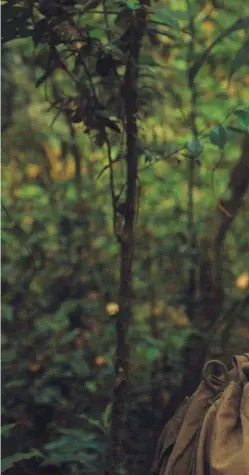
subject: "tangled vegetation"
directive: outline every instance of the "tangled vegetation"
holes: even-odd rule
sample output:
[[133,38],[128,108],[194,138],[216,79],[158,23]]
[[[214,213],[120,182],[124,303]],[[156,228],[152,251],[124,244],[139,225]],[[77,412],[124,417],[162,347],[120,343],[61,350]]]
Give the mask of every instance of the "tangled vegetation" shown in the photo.
[[148,0],[2,0],[2,454],[2,471],[10,475],[44,474],[68,474],[143,475],[149,473],[154,457],[157,438],[163,425],[184,398],[195,390],[206,358],[211,355],[229,363],[232,354],[246,350],[249,338],[248,302],[249,276],[248,266],[249,236],[247,220],[249,204],[249,78],[248,57],[249,7],[246,1]]

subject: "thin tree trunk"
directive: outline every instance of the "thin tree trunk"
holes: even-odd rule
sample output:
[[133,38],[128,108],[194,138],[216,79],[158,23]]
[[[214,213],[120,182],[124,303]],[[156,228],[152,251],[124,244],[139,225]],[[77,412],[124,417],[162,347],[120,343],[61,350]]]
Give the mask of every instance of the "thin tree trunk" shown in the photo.
[[[224,260],[223,251],[225,238],[243,202],[243,198],[247,191],[249,184],[249,134],[246,134],[243,141],[241,155],[240,159],[231,171],[229,184],[230,192],[230,198],[218,206],[215,213],[217,218],[210,218],[210,223],[208,227],[208,237],[203,240],[200,245],[200,278],[199,282],[200,300],[200,306],[194,324],[199,330],[203,331],[203,335],[207,335],[209,331],[216,332],[217,321],[224,305],[223,270],[222,264]],[[164,416],[164,421],[170,419],[184,398],[194,392],[201,377],[202,368],[208,353],[209,342],[205,336],[191,336],[184,353],[185,369],[182,385],[167,407]]]
[[134,12],[129,26],[130,32],[129,44],[130,48],[125,74],[122,94],[123,98],[125,115],[126,149],[126,194],[123,213],[124,219],[123,231],[119,237],[120,247],[120,276],[119,299],[119,310],[116,323],[116,354],[115,363],[116,383],[113,392],[113,398],[110,437],[110,449],[107,457],[106,474],[115,475],[119,474],[119,468],[124,460],[124,442],[126,426],[126,413],[129,396],[129,355],[128,334],[129,326],[132,316],[132,298],[133,294],[132,275],[132,270],[134,246],[134,234],[137,194],[137,178],[138,166],[137,141],[137,86],[139,71],[139,58],[142,39],[145,31],[146,17],[145,1],[141,0],[139,9]]
[[249,134],[246,134],[242,143],[241,158],[231,171],[229,183],[230,194],[230,198],[218,205],[215,218],[209,220],[207,237],[201,242],[200,255],[200,313],[203,320],[207,323],[207,327],[211,328],[216,322],[222,310],[225,296],[224,292],[223,283],[224,242],[227,234],[242,204],[243,198],[248,188],[249,182]]
[[[197,240],[195,222],[194,197],[194,191],[196,171],[196,164],[194,157],[190,157],[188,173],[188,221],[189,243],[189,262],[190,266],[188,279],[187,296],[187,314],[192,320],[195,316],[196,281],[197,258],[196,258]],[[198,139],[198,132],[196,123],[197,111],[197,93],[195,81],[191,79],[190,71],[192,62],[195,55],[196,31],[195,30],[195,12],[193,11],[191,3],[187,0],[189,20],[189,29],[191,34],[191,38],[188,49],[188,65],[189,67],[188,76],[189,89],[191,93],[191,107],[189,120],[194,141]]]

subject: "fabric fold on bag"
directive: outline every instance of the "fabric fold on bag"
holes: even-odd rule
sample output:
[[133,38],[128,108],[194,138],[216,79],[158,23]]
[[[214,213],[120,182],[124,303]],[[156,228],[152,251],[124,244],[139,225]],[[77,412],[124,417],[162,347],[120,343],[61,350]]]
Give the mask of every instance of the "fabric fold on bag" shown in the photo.
[[233,369],[229,372],[221,362],[213,360],[207,363],[203,369],[207,369],[216,363],[221,371],[220,378],[215,374],[208,375],[208,371],[203,371],[203,378],[197,390],[189,399],[185,400],[171,420],[165,425],[159,440],[156,459],[157,473],[161,475],[249,475],[249,353],[233,358]]

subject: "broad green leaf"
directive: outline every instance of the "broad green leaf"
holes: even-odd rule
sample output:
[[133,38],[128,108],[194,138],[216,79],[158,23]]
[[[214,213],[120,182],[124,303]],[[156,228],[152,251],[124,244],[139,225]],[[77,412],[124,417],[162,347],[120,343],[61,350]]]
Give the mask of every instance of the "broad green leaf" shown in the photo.
[[187,142],[187,148],[190,153],[192,157],[196,157],[196,158],[200,156],[204,149],[204,147],[202,143],[197,139],[193,139]]
[[149,361],[153,361],[159,356],[159,352],[158,348],[149,348],[146,353],[147,359]]
[[5,458],[1,460],[1,472],[3,473],[12,467],[17,463],[24,460],[28,460],[35,457],[43,457],[43,456],[39,451],[35,450],[32,451],[28,453],[18,453],[11,456]]
[[235,113],[235,115],[239,123],[244,129],[249,130],[249,107],[248,110],[246,109],[237,110]]
[[210,134],[210,140],[212,144],[218,146],[222,150],[227,142],[227,129],[222,126],[218,125],[213,128]]
[[126,4],[131,10],[135,10],[139,8],[140,4],[138,0],[126,0]]
[[154,3],[151,8],[152,12],[152,20],[161,23],[162,25],[169,26],[175,29],[179,29],[180,25],[179,24],[179,19],[180,21],[187,18],[186,16],[186,12],[180,11],[182,10],[177,10],[171,9],[165,5]]
[[166,7],[159,7],[159,6],[155,9],[154,7],[155,14],[152,15],[152,21],[153,21],[162,25],[168,26],[174,29],[179,29],[179,24],[178,22],[171,13]]
[[9,433],[10,430],[11,432],[11,428],[12,429],[17,425],[14,423],[12,424],[7,424],[1,427],[1,436],[4,436]]
[[45,444],[44,448],[49,451],[55,451],[59,448],[64,447],[67,445],[68,445],[68,439],[64,438],[61,439],[47,444]]
[[171,10],[171,12],[173,16],[173,17],[179,21],[187,21],[189,18],[188,12],[186,11],[181,10],[177,10],[173,9],[175,10]]
[[95,28],[89,31],[89,36],[94,39],[101,39],[99,38],[103,37],[103,33],[104,34],[103,30]]
[[146,53],[141,54],[141,64],[144,66],[154,67],[158,67],[160,66],[158,62],[156,61],[155,60],[150,53],[144,52]]

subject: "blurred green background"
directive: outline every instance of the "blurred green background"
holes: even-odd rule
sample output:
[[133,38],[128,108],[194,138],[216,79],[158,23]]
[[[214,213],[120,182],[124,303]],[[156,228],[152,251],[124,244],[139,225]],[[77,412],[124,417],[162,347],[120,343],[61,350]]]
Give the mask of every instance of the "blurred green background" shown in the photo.
[[[46,44],[39,38],[36,47],[26,30],[19,32],[5,20],[17,13],[2,7],[3,11],[2,76],[2,440],[3,470],[10,474],[101,474],[108,438],[114,382],[115,327],[119,306],[118,290],[120,277],[119,246],[113,232],[113,218],[107,152],[94,133],[85,134],[83,122],[73,123],[65,112],[59,115],[48,105],[55,102],[56,89],[66,96],[74,96],[72,82],[61,67],[53,69],[56,84],[45,78],[49,52]],[[138,204],[133,272],[133,318],[129,328],[131,399],[127,414],[126,454],[129,471],[119,473],[148,474],[154,456],[156,440],[166,418],[172,399],[184,397],[182,385],[190,335],[204,335],[213,320],[217,322],[208,353],[230,364],[232,354],[248,350],[249,334],[248,304],[249,276],[248,182],[249,170],[249,100],[248,27],[235,29],[214,47],[201,67],[193,88],[188,80],[190,40],[197,59],[227,27],[249,14],[248,2],[242,1],[191,1],[195,35],[189,28],[189,13],[186,1],[155,1],[155,16],[143,41],[140,58],[138,130],[139,159]],[[96,72],[95,48],[83,51],[93,80],[113,115],[118,116],[120,105],[116,85]],[[100,2],[96,2],[81,18],[82,32],[89,28],[91,37],[104,49],[108,44]],[[123,155],[124,144],[121,136],[110,130],[110,136],[116,192],[122,194],[126,171]],[[136,2],[125,1],[122,9],[118,2],[107,2],[110,31],[115,31],[115,18],[123,8],[136,10]],[[194,296],[189,294],[190,270],[194,270],[196,287]],[[193,139],[193,96],[199,140]],[[198,372],[193,375],[193,387],[199,383]],[[194,181],[190,182],[192,162],[195,166]],[[120,79],[124,68],[121,64],[118,73]],[[86,81],[81,70],[83,89]],[[190,227],[191,211],[194,224]]]

